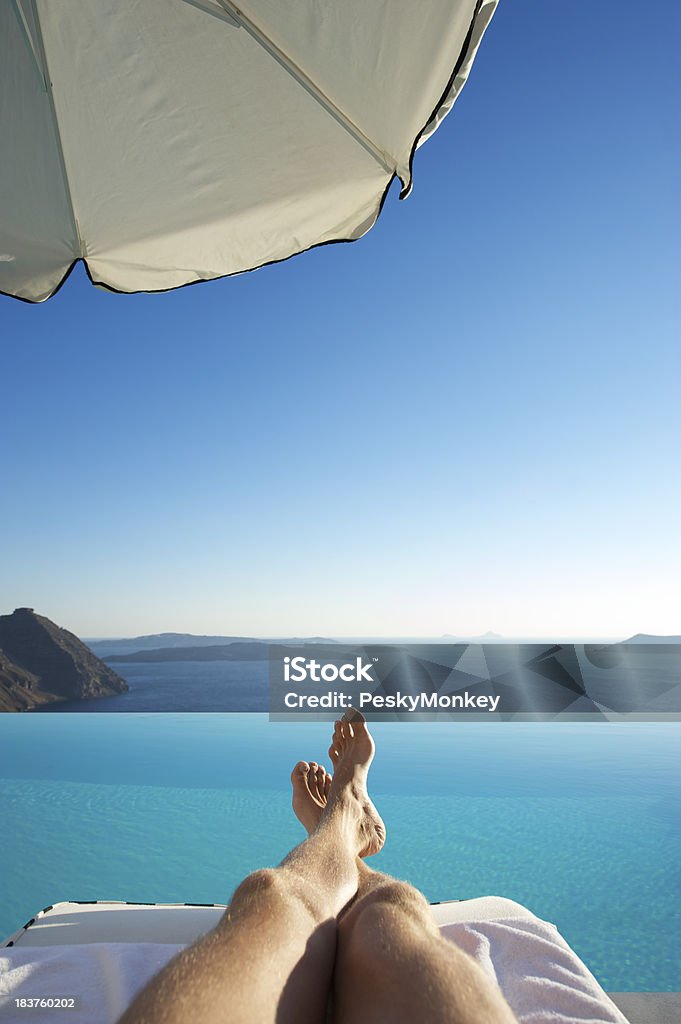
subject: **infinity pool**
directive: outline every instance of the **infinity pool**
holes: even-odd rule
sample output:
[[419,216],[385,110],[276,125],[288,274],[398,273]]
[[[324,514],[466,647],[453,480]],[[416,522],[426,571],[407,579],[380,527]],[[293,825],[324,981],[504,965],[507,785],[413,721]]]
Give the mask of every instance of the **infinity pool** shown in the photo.
[[[677,991],[680,977],[681,726],[674,724],[379,724],[374,728],[379,752],[372,773],[372,793],[388,825],[388,843],[373,865],[415,883],[431,901],[494,894],[512,897],[556,925],[609,991]],[[256,867],[276,863],[303,834],[290,809],[288,778],[292,764],[301,757],[326,761],[329,726],[317,724],[270,724],[265,714],[96,714],[0,715],[0,817],[4,839],[0,883],[0,934],[8,934],[44,906],[65,899],[127,899],[135,901],[226,902],[239,879]]]

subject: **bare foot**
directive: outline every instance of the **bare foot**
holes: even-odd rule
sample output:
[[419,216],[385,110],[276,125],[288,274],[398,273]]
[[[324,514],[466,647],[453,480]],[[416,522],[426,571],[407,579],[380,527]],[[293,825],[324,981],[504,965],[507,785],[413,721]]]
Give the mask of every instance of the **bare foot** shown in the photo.
[[322,766],[312,762],[299,761],[295,766],[291,775],[293,794],[292,802],[294,812],[309,834],[317,827],[323,809],[326,805],[331,784],[331,776]]
[[368,795],[366,784],[368,770],[374,755],[375,744],[367,729],[364,717],[352,708],[342,720],[336,722],[329,752],[335,771],[333,779],[327,771],[315,762],[297,762],[291,775],[294,812],[310,835],[317,827],[326,809],[327,820],[333,815],[340,818],[349,841],[356,846],[359,857],[368,857],[378,852],[383,847],[386,836],[385,826]]
[[368,771],[375,752],[375,744],[368,730],[364,716],[356,709],[349,709],[340,721],[336,721],[329,753],[334,767],[334,774],[328,796],[328,814],[332,812],[334,806],[354,808],[356,814],[359,810],[360,847],[358,852],[360,857],[367,857],[379,852],[385,843],[386,835],[385,825],[368,795],[367,786]]

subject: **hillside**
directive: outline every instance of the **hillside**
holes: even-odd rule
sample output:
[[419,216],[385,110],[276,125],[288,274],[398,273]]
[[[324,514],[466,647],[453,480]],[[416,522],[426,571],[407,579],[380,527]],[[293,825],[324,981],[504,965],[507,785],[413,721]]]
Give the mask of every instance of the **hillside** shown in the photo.
[[50,701],[94,698],[114,695],[128,691],[126,682],[91,652],[89,648],[73,634],[29,608],[19,608],[10,615],[0,616],[0,711],[22,711]]
[[42,703],[36,692],[37,678],[11,661],[4,652],[0,649],[0,712],[27,710],[38,703]]

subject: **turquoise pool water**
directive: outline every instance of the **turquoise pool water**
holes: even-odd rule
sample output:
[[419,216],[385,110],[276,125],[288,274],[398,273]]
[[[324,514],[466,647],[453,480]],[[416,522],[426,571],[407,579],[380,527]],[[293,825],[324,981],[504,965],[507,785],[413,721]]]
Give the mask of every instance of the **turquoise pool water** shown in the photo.
[[[388,844],[374,865],[413,882],[432,900],[499,894],[519,900],[558,927],[607,989],[663,991],[680,988],[681,727],[676,724],[401,724],[375,726],[379,752],[373,771],[373,794],[388,825]],[[329,727],[320,723],[270,724],[264,715],[128,714],[0,715],[0,816],[3,848],[0,878],[0,934],[8,934],[44,906],[63,899],[225,902],[241,877],[258,866],[276,863],[303,834],[290,809],[288,774],[299,757],[325,759]]]

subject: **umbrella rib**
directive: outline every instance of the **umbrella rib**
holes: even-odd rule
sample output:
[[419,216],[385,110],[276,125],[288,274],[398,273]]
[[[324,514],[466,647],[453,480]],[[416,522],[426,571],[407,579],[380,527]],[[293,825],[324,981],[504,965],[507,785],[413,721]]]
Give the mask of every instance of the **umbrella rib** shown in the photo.
[[371,139],[324,91],[298,64],[275,43],[269,37],[244,11],[229,0],[216,0],[221,8],[241,25],[256,42],[277,61],[284,70],[308,92],[311,97],[337,121],[353,139],[357,142],[391,175],[397,172],[398,160]]
[[28,47],[34,59],[35,66],[43,85],[43,91],[47,91],[48,87],[47,82],[47,76],[39,58],[29,26],[26,19],[21,0],[10,0],[12,6]]
[[234,16],[228,13],[224,8],[212,6],[203,0],[183,0],[187,3],[201,11],[217,18],[235,27],[240,27],[239,23]]
[[86,259],[87,253],[86,245],[82,237],[73,201],[59,124],[54,99],[53,88],[39,16],[36,5],[36,0],[28,0],[32,8],[36,29],[36,42],[40,61],[44,69],[47,95],[54,128],[58,158],[61,170],[73,228],[80,258]]

